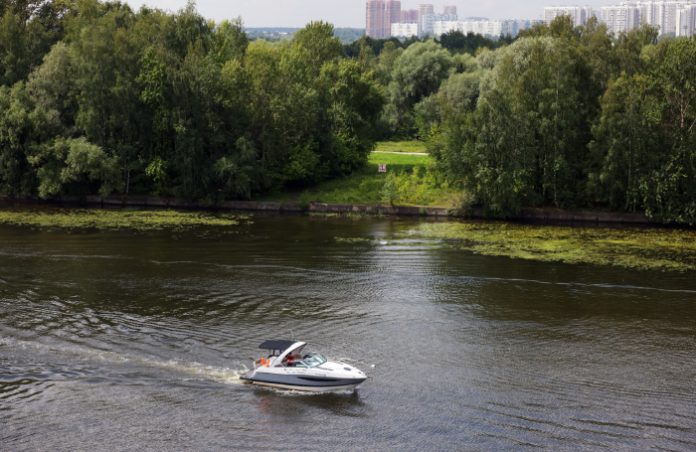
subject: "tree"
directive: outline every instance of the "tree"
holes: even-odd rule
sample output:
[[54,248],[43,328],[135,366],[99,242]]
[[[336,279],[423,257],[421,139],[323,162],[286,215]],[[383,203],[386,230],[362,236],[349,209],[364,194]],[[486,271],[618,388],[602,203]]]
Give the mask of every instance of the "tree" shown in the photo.
[[21,81],[12,88],[0,86],[0,192],[6,194],[15,196],[31,194],[32,176],[27,159],[27,147],[31,144],[36,125],[32,120],[32,104]]
[[52,45],[63,38],[65,30],[65,23],[73,15],[72,4],[69,0],[37,1],[0,0],[0,85],[11,85],[21,80],[25,81],[27,76],[35,67],[39,65],[43,57],[50,49]]
[[658,151],[662,156],[660,164],[653,172],[654,190],[650,192],[646,204],[646,209],[649,214],[665,221],[696,224],[696,187],[693,182],[696,178],[696,85],[693,81],[693,75],[696,71],[696,38],[691,37],[660,42],[654,49],[654,53],[647,52],[646,57],[650,68],[649,73],[656,89],[656,101],[660,101],[661,127],[666,136],[663,149]]
[[475,34],[471,32],[467,33],[466,35],[460,31],[455,30],[444,34],[440,38],[438,42],[446,49],[452,52],[475,54],[479,49],[483,48],[494,49],[500,46],[500,44],[479,34]]
[[613,75],[617,78],[623,71],[631,75],[645,70],[645,60],[641,58],[643,50],[648,46],[657,44],[658,33],[658,29],[645,24],[639,27],[629,31],[620,33],[616,39],[615,50],[616,66]]
[[328,94],[327,100],[328,104],[327,111],[331,126],[331,145],[328,152],[323,154],[323,158],[331,163],[327,173],[332,176],[348,174],[366,164],[369,154],[373,150],[376,133],[376,127],[384,102],[382,95],[374,83],[374,74],[364,69],[358,61],[342,60],[338,62],[324,64],[322,71],[322,83]]
[[651,185],[650,172],[658,165],[658,154],[654,151],[663,147],[659,121],[659,103],[656,103],[648,78],[643,75],[630,76],[625,74],[611,84],[602,99],[602,113],[593,131],[595,139],[589,146],[601,161],[600,171],[589,174],[590,190],[597,195],[596,201],[609,204],[613,209],[635,212],[643,210],[647,193],[645,189]]
[[[640,62],[632,58],[625,58],[627,71],[611,84],[602,101],[602,113],[593,131],[595,139],[590,147],[596,155],[603,156],[602,164],[591,180],[594,189],[602,201],[608,202],[613,208],[634,211],[642,210],[649,216],[663,221],[696,224],[696,190],[693,183],[696,178],[696,90],[691,76],[696,70],[696,40],[680,38],[642,47]],[[637,48],[638,42],[651,43],[653,35],[650,29],[644,29],[624,38],[626,48]]]
[[411,135],[414,131],[415,123],[413,115],[413,107],[424,98],[434,93],[439,89],[440,85],[450,74],[450,70],[453,66],[453,59],[449,53],[434,41],[429,41],[416,43],[407,48],[395,61],[388,89],[389,102],[385,111],[386,122],[396,134]]
[[419,132],[419,136],[423,139],[431,138],[439,129],[444,117],[451,118],[456,115],[471,112],[475,109],[480,90],[480,84],[483,73],[476,59],[467,54],[456,56],[453,60],[458,71],[444,81],[437,92],[425,98],[414,107],[415,118]]
[[328,23],[319,21],[317,22],[310,22],[307,26],[296,33],[293,38],[292,45],[293,49],[301,51],[300,63],[306,66],[306,69],[317,74],[323,64],[329,61],[338,59],[343,54],[343,48],[339,39],[334,36],[334,26]]
[[53,47],[40,66],[30,74],[27,90],[38,107],[56,116],[58,129],[54,132],[70,136],[76,133],[75,120],[78,110],[77,87],[75,81],[77,77],[74,59],[68,46],[61,41]]
[[483,75],[475,112],[467,114],[465,108],[477,99],[476,75],[455,78],[442,95],[450,97],[451,106],[444,117],[442,137],[436,141],[435,153],[447,173],[460,176],[467,187],[491,213],[499,215],[515,214],[524,205],[552,204],[565,207],[579,203],[578,192],[583,180],[586,138],[589,134],[586,111],[580,91],[583,81],[579,58],[570,40],[545,36],[522,39],[505,48],[498,50],[493,69]]
[[90,143],[85,138],[71,139],[65,139],[59,138],[50,143],[43,144],[39,151],[33,154],[30,160],[32,164],[37,170],[37,177],[39,181],[38,192],[41,197],[49,198],[67,191],[79,194],[89,194],[95,187],[101,196],[107,196],[113,192],[118,185],[119,172],[116,159],[107,155],[100,147]]

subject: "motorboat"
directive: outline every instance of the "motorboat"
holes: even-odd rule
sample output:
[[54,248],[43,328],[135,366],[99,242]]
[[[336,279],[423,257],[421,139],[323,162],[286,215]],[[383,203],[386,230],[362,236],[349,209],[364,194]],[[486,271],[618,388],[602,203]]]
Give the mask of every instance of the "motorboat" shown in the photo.
[[303,352],[308,343],[283,340],[270,340],[262,343],[259,348],[268,352],[258,360],[254,361],[254,368],[240,378],[245,382],[251,384],[281,389],[290,390],[320,392],[329,392],[343,390],[353,390],[366,380],[367,376],[360,370],[348,364],[337,362],[329,361],[321,354]]

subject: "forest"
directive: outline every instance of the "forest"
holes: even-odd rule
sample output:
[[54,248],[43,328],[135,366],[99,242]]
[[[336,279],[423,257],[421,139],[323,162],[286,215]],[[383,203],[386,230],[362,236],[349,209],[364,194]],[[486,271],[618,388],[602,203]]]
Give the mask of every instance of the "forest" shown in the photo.
[[241,19],[215,23],[199,15],[193,3],[173,14],[146,7],[135,11],[124,3],[93,0],[20,1],[0,0],[0,194],[16,197],[99,194],[103,196],[143,194],[201,200],[250,199],[261,194],[295,189],[342,177],[364,167],[378,139],[418,139],[425,142],[436,163],[433,169],[438,178],[470,195],[465,198],[495,217],[513,217],[524,207],[588,208],[642,213],[665,223],[696,224],[696,38],[658,38],[657,30],[644,27],[614,37],[596,20],[577,28],[565,17],[527,31],[517,38],[493,40],[454,32],[435,40],[377,41],[365,37],[343,46],[329,23],[313,22],[287,40],[272,42],[247,37]]

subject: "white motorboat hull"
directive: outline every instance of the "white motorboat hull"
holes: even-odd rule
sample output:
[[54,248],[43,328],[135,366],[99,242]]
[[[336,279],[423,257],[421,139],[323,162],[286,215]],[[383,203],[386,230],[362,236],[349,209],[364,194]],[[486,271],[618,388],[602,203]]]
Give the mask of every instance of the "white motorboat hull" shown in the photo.
[[254,385],[258,386],[290,391],[296,391],[318,393],[326,392],[349,391],[357,389],[363,382],[348,385],[332,386],[303,386],[275,383],[271,383],[259,381],[245,380],[243,379],[246,384]]
[[283,369],[254,370],[240,378],[245,382],[251,384],[276,388],[301,391],[324,392],[355,389],[366,380],[366,378],[350,375],[346,378],[341,376],[332,377],[315,375],[305,371],[292,369],[283,368]]
[[295,362],[290,355],[293,351],[297,356],[306,344],[302,342],[282,341],[265,341],[260,348],[270,350],[273,354],[267,358],[262,358],[254,364],[255,368],[240,378],[245,383],[279,389],[296,391],[315,392],[327,392],[347,390],[354,390],[368,378],[363,372],[345,363],[328,361],[323,355],[309,353],[300,362]]

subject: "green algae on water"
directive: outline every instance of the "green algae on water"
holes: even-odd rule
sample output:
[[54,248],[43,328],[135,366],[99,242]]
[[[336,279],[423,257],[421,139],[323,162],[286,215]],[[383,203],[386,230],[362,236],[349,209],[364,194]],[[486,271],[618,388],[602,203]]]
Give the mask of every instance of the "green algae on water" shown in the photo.
[[237,226],[244,217],[238,215],[220,214],[220,215],[204,212],[189,212],[170,210],[143,210],[125,209],[121,210],[77,209],[23,210],[0,210],[0,225],[9,225],[42,228],[76,229],[117,230],[132,230],[142,232],[164,230],[174,230],[179,231],[195,227],[230,227]]
[[408,231],[409,236],[452,241],[454,245],[461,249],[484,255],[550,262],[603,265],[645,270],[696,271],[696,231],[680,230],[627,228],[623,229],[540,226],[492,222],[448,222],[444,223],[424,223]]

